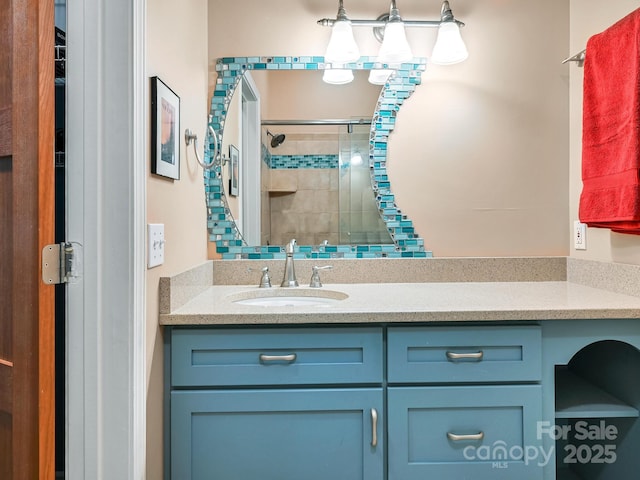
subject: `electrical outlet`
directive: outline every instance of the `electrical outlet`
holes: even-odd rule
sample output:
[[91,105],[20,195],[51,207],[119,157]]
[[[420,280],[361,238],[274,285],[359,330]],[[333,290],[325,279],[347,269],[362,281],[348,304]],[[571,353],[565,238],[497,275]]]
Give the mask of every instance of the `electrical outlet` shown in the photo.
[[152,268],[164,264],[164,248],[165,244],[164,233],[164,224],[148,224],[147,238],[148,242],[147,248],[148,254],[148,260],[147,264],[148,268]]
[[577,219],[574,223],[574,248],[577,250],[586,250],[586,224],[580,222]]

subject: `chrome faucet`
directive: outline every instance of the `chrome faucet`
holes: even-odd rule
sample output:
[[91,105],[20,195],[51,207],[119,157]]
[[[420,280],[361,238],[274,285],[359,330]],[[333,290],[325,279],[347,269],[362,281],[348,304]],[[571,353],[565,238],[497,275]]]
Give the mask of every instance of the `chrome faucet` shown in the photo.
[[293,256],[294,252],[294,248],[296,244],[296,240],[292,239],[285,247],[286,259],[284,275],[281,285],[281,287],[298,287],[299,285],[296,276],[294,266],[294,260]]

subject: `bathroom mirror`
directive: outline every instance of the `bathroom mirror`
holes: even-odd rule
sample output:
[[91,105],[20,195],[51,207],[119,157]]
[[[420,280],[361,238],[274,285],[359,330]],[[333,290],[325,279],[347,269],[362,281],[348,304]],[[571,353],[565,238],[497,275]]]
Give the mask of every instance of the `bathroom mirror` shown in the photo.
[[[218,135],[209,140],[218,143],[218,155],[210,142],[206,155],[213,168],[205,172],[206,199],[209,210],[208,227],[210,238],[222,258],[284,258],[282,246],[292,238],[298,239],[297,256],[309,258],[358,257],[420,257],[431,256],[424,249],[423,241],[414,232],[412,223],[397,206],[386,173],[387,142],[401,106],[419,83],[425,64],[423,58],[404,65],[382,87],[368,84],[368,71],[377,66],[372,59],[365,58],[347,66],[354,71],[354,83],[347,85],[327,85],[322,82],[322,71],[325,67],[322,57],[234,57],[220,59],[216,65],[218,75],[211,103],[210,125]],[[230,152],[239,152],[235,159],[230,157]]]
[[[250,186],[250,178],[240,182],[241,188],[229,188],[231,168],[223,169],[223,184],[231,213],[244,240],[251,245],[284,245],[293,237],[302,245],[341,244],[389,244],[393,241],[378,211],[374,196],[367,162],[371,118],[382,86],[370,84],[366,70],[353,71],[354,81],[344,85],[332,85],[324,82],[316,70],[253,70],[245,73],[233,95],[226,118],[226,127],[222,141],[223,153],[245,143],[244,137],[249,135],[249,142],[261,139],[260,154],[245,155],[243,164],[260,172],[260,186]],[[256,117],[252,126],[247,113],[259,101],[260,118]],[[259,217],[241,206],[259,203],[262,211]],[[253,156],[260,156],[261,162],[253,162]],[[261,196],[255,200],[251,196]]]

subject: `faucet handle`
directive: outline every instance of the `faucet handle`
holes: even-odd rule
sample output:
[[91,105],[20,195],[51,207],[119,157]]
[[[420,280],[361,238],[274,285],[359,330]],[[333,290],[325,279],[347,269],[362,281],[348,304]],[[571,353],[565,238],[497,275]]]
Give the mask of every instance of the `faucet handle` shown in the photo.
[[259,286],[259,288],[270,288],[272,287],[270,278],[269,273],[269,268],[265,266],[262,270],[262,275],[261,280]]
[[314,288],[318,288],[322,287],[322,284],[320,279],[319,270],[326,270],[334,268],[330,265],[326,265],[328,266],[313,266],[312,269],[312,274],[309,287]]

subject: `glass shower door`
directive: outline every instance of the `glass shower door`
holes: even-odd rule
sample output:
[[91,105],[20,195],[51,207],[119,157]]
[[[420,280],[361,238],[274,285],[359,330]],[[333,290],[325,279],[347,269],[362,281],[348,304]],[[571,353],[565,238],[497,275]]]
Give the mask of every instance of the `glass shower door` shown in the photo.
[[340,134],[339,150],[339,228],[340,244],[358,245],[363,244],[392,244],[393,241],[379,213],[372,187],[371,176],[369,166],[369,125],[352,125],[349,132]]

